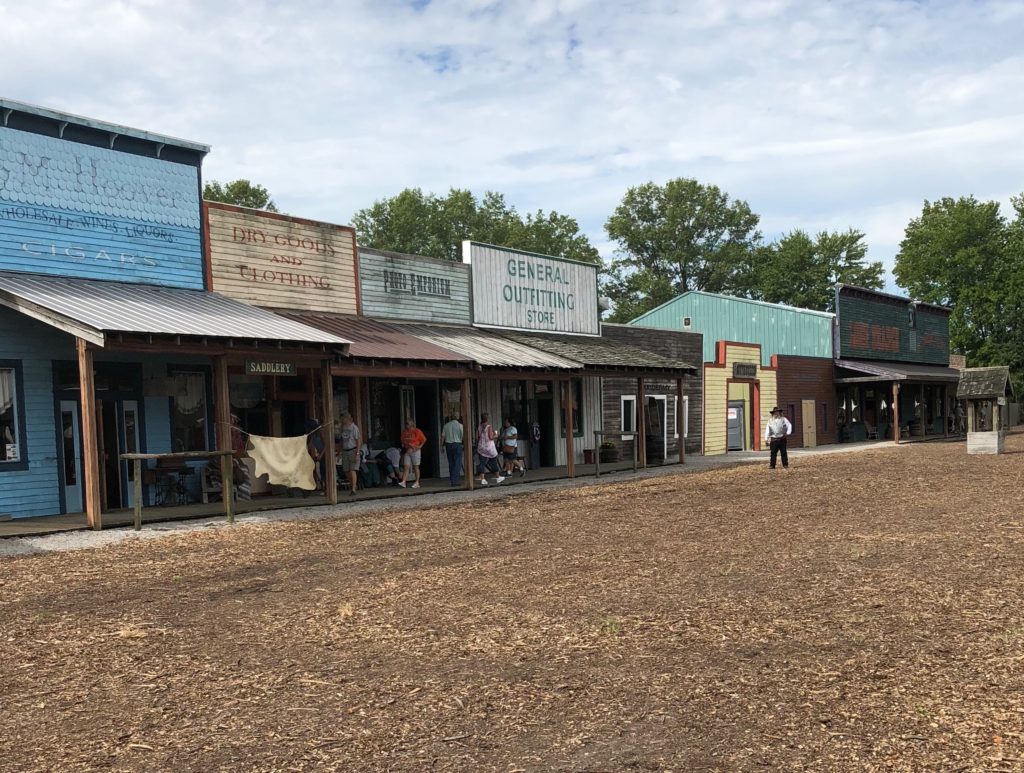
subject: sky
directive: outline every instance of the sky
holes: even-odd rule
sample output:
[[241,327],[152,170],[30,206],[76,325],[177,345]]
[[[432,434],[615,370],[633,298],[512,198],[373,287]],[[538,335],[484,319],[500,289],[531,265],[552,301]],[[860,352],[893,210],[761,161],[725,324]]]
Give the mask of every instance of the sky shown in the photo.
[[615,252],[602,227],[630,185],[693,177],[750,203],[769,239],[788,231],[856,228],[865,231],[871,257],[890,268],[907,224],[927,200],[968,195],[1004,202],[1024,190],[1024,1],[857,0],[790,2],[783,0],[508,0],[368,0],[361,2],[230,0],[0,0],[0,96],[213,145],[202,172],[207,180],[249,179],[268,187],[282,212],[346,225],[357,210],[409,186],[444,194],[450,187],[501,191],[520,211],[555,210],[573,216],[605,258]]

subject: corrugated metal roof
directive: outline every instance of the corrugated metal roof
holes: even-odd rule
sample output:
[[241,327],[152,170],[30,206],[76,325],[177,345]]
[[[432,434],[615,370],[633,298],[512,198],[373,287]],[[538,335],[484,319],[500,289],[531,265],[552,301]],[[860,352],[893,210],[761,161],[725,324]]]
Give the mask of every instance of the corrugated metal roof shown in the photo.
[[499,334],[471,327],[388,321],[394,326],[401,330],[442,348],[456,352],[473,360],[482,366],[532,369],[554,369],[578,371],[582,367],[580,363],[537,348],[519,343]]
[[[833,358],[832,328],[835,314],[699,291],[689,291],[633,320],[631,325],[672,330],[688,330],[704,334],[704,360],[711,363],[715,358],[715,347],[718,340],[761,344],[762,365],[770,365],[772,354],[793,355]],[[683,325],[687,317],[690,323],[689,328]]]
[[1013,393],[1008,366],[998,366],[994,367],[972,368],[962,370],[957,393],[957,398],[991,399]]
[[379,320],[359,316],[316,312],[301,312],[274,310],[274,313],[344,338],[350,341],[349,355],[359,358],[370,358],[473,363],[472,358],[454,351],[440,347],[422,338],[410,334]]
[[105,333],[116,332],[162,335],[181,335],[347,345],[347,340],[215,293],[144,285],[8,272],[0,272],[0,302],[33,317],[103,346]]
[[538,334],[503,332],[503,336],[523,344],[571,359],[590,367],[681,373],[696,373],[696,367],[638,347],[625,345],[603,337],[551,334]]
[[[842,359],[834,361],[837,367],[885,380],[903,381],[905,380],[954,382],[959,381],[960,371],[949,367],[920,364],[889,362],[881,362]],[[836,383],[843,383],[846,379],[840,375],[835,378]]]

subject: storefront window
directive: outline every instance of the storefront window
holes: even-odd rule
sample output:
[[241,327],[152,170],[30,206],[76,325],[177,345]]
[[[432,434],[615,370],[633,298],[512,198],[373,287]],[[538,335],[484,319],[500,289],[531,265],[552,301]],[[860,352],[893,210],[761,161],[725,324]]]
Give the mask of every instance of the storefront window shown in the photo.
[[398,442],[402,427],[402,405],[400,399],[399,383],[395,381],[379,379],[370,379],[370,413],[371,429],[370,436],[374,442]]
[[[442,422],[445,422],[452,418],[458,418],[462,414],[461,403],[461,384],[457,381],[442,381],[440,393],[441,406],[440,404]],[[467,421],[467,417],[463,417],[463,422]]]
[[625,434],[631,434],[636,432],[636,397],[633,395],[621,395],[621,431]]
[[[571,416],[573,436],[578,436],[582,435],[581,415],[582,395],[582,380],[573,378],[570,382]],[[561,413],[561,430],[563,437],[565,436],[566,418],[566,413],[565,406],[563,403]]]
[[501,398],[502,414],[498,421],[502,421],[506,418],[511,418],[514,424],[525,424],[527,420],[526,412],[526,383],[522,381],[501,381]]
[[172,391],[171,398],[171,432],[172,448],[174,452],[199,451],[209,450],[207,383],[206,373],[199,371],[177,371],[171,373]]
[[18,398],[18,371],[13,367],[0,367],[0,470],[4,463],[13,463],[22,461],[21,424],[19,414],[21,408]]

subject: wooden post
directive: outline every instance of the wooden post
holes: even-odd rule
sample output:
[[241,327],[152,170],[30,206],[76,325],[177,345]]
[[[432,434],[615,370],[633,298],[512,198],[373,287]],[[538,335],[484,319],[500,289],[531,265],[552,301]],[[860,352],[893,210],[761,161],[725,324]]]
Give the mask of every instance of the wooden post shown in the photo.
[[222,496],[225,508],[225,513],[229,524],[234,524],[233,487],[233,455],[229,452],[223,452],[220,456],[221,465],[222,487]]
[[97,530],[102,528],[101,500],[100,495],[100,463],[97,434],[96,405],[92,350],[84,339],[76,338],[76,344],[78,363],[81,399],[83,462],[83,488],[86,518],[89,527]]
[[232,427],[230,405],[230,393],[227,360],[225,356],[221,355],[214,358],[214,401],[216,428],[216,449],[229,451],[233,450],[232,439]]
[[462,419],[464,438],[463,458],[464,470],[464,489],[473,490],[475,481],[473,466],[473,451],[475,443],[474,418],[471,414],[471,405],[470,394],[471,384],[470,379],[466,378],[462,382],[460,393],[460,411],[462,415]]
[[575,478],[574,441],[572,403],[572,387],[571,380],[563,380],[563,393],[562,397],[563,411],[565,419],[565,444],[567,460],[567,473],[569,478]]
[[893,430],[894,442],[899,445],[900,439],[900,407],[899,403],[900,395],[900,387],[898,382],[893,382],[892,387],[892,402]]
[[926,438],[927,406],[925,400],[925,386],[922,382],[920,386],[919,398],[920,414],[920,426],[922,439]]
[[335,436],[333,392],[333,378],[331,372],[331,360],[323,360],[321,370],[321,382],[324,416],[324,426],[323,433],[325,445],[325,493],[330,504],[337,504],[338,499],[337,486],[337,473],[335,447]]
[[640,465],[643,469],[647,467],[646,444],[646,417],[647,413],[646,398],[643,377],[637,379],[637,420],[638,424],[636,438],[634,442],[637,444],[637,453]]
[[134,473],[134,530],[141,531],[142,515],[142,459],[133,459]]
[[676,420],[678,440],[679,464],[685,464],[685,448],[686,404],[684,400],[684,379],[680,377],[677,381],[677,403]]
[[949,409],[948,386],[944,384],[942,388],[942,410],[943,430],[944,438],[948,438],[949,434],[949,424],[952,414]]
[[[350,407],[350,412],[354,420],[360,428],[365,437],[370,438],[370,432],[368,415],[364,415],[363,406],[363,377],[358,376],[351,378]],[[396,438],[389,438],[389,442],[397,442]]]

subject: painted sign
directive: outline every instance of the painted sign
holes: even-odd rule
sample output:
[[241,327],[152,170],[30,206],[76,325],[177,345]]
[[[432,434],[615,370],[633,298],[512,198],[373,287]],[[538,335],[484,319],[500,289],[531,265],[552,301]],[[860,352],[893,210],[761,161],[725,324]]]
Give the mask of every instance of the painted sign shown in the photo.
[[363,313],[369,316],[399,319],[467,324],[471,322],[470,306],[469,267],[461,263],[366,248],[359,250],[359,275],[360,293]]
[[245,371],[246,375],[263,375],[286,376],[295,376],[297,373],[296,364],[287,362],[267,362],[263,361],[245,360]]
[[287,309],[357,313],[355,236],[352,228],[211,202],[204,202],[208,230],[210,270],[213,290],[258,306]]
[[597,288],[597,265],[589,264],[466,241],[463,245],[463,262],[472,265],[473,299],[473,321],[475,325],[525,330],[596,335],[600,334]]
[[836,356],[840,358],[907,362],[947,366],[949,362],[948,310],[883,293],[844,286],[837,289],[837,327]]
[[0,127],[0,269],[64,276],[133,282],[199,289],[204,288],[200,227],[199,177],[197,167]]
[[757,363],[739,362],[733,362],[733,378],[738,379],[755,379],[757,376]]

